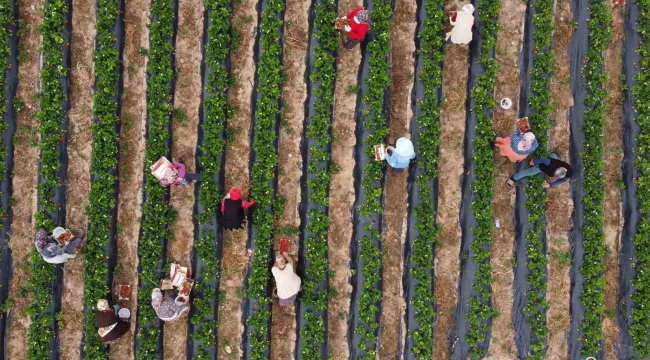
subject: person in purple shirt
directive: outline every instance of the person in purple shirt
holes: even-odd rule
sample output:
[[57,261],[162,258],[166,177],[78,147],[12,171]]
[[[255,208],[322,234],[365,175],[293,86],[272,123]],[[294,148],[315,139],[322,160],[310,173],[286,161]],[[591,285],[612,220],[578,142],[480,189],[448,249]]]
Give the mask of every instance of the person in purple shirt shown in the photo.
[[509,187],[513,187],[515,182],[527,177],[536,175],[542,172],[549,177],[555,177],[556,180],[550,183],[545,181],[542,185],[546,188],[551,188],[562,184],[568,180],[574,175],[570,165],[565,162],[558,160],[556,154],[551,154],[550,158],[543,158],[532,160],[530,162],[531,167],[516,173],[510,177],[506,184]]
[[[173,162],[168,168],[173,169],[176,173],[175,177],[170,184],[176,186],[181,185],[185,187],[189,187],[192,181],[201,181],[202,179],[201,175],[192,173],[186,173],[184,162],[182,158],[179,158],[177,162]],[[170,182],[168,179],[164,179],[160,181],[163,186],[169,186]]]

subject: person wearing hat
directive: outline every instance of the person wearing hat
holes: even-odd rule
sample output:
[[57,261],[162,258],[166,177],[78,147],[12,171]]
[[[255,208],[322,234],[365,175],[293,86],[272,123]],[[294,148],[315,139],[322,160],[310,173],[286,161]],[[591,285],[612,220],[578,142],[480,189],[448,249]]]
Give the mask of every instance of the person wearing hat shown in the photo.
[[543,172],[549,177],[554,177],[557,179],[551,183],[547,182],[543,182],[543,187],[548,189],[560,185],[568,180],[574,175],[570,165],[562,161],[558,160],[556,154],[551,154],[549,158],[543,158],[532,160],[530,162],[531,167],[514,174],[507,180],[506,185],[511,188],[514,186],[515,182],[529,176],[533,176]]
[[407,138],[403,137],[398,139],[396,143],[396,147],[388,146],[386,149],[386,154],[385,158],[389,165],[393,168],[395,173],[400,173],[403,169],[408,167],[410,162],[415,156],[414,148],[412,142]]
[[118,315],[119,307],[117,304],[110,308],[108,301],[104,299],[100,299],[97,304],[97,311],[95,314],[95,321],[97,325],[100,339],[103,343],[112,343],[114,342],[130,330],[130,323],[125,321],[121,321]]
[[517,130],[509,137],[505,138],[497,137],[495,140],[495,144],[499,149],[500,155],[508,158],[512,162],[518,162],[523,160],[530,154],[536,150],[539,145],[534,134],[532,132],[528,131],[523,134]]
[[345,25],[344,29],[347,33],[347,37],[343,44],[343,48],[350,50],[352,49],[364,39],[369,29],[368,20],[368,12],[361,7],[360,7],[353,10],[346,15],[348,19],[348,25]]
[[295,300],[301,288],[301,279],[294,271],[294,260],[285,252],[277,254],[275,263],[271,271],[276,283],[276,289],[275,294],[278,298],[278,302],[280,306],[284,306],[288,304],[292,304]]
[[255,200],[247,201],[242,200],[242,191],[238,188],[233,188],[223,199],[221,207],[221,211],[223,215],[222,222],[223,225],[226,230],[232,230],[241,229],[246,219],[245,210],[249,208],[255,204]]
[[451,40],[452,43],[457,44],[469,44],[472,39],[472,28],[474,21],[474,17],[473,15],[475,8],[470,4],[463,5],[462,12],[456,11],[452,12],[449,17],[450,23],[454,27],[451,31],[446,33],[446,41]]
[[77,237],[71,240],[65,245],[60,245],[60,241],[62,244],[67,238],[71,238],[72,234],[62,227],[58,227],[53,230],[52,236],[48,236],[47,230],[41,229],[36,233],[34,242],[37,250],[46,262],[54,264],[59,264],[67,262],[68,260],[76,257],[75,251],[81,243],[82,239],[85,234],[84,230],[80,230]]
[[151,304],[160,319],[165,322],[171,322],[175,320],[182,315],[186,311],[190,309],[186,304],[178,305],[176,299],[179,297],[175,296],[170,296],[164,297],[160,289],[158,288],[154,288],[151,297],[152,297]]

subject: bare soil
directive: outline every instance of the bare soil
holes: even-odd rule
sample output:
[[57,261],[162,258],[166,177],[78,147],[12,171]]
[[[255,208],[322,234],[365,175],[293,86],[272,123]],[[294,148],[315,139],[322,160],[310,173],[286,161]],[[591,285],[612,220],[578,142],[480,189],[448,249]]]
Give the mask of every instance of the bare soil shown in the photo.
[[[547,358],[551,360],[561,360],[568,359],[568,347],[566,334],[570,324],[570,285],[569,272],[571,264],[566,261],[569,250],[568,233],[572,225],[570,218],[573,211],[573,201],[570,191],[570,186],[567,184],[553,189],[549,192],[549,200],[547,206],[547,236],[550,255],[549,274],[549,283],[547,297],[550,307],[547,315],[549,331]],[[573,104],[573,98],[570,91],[570,82],[568,48],[574,28],[571,22],[573,18],[568,0],[557,0],[555,5],[553,47],[555,53],[554,74],[551,81],[551,91],[555,109],[552,115],[553,122],[549,134],[549,142],[550,150],[556,153],[559,159],[569,160],[570,131],[568,115],[569,109]]]
[[[298,210],[301,200],[301,192],[300,179],[302,175],[302,157],[300,149],[302,138],[304,118],[304,105],[307,95],[306,85],[304,79],[308,47],[308,33],[309,27],[308,18],[304,15],[309,12],[310,2],[306,1],[298,2],[289,1],[285,10],[284,19],[284,53],[283,58],[286,80],[283,85],[283,103],[287,105],[282,112],[283,125],[281,127],[279,137],[279,170],[278,195],[284,197],[286,201],[284,212],[277,222],[278,226],[289,226],[296,227],[300,226],[300,218]],[[296,318],[294,305],[289,305],[282,307],[274,303],[272,307],[271,352],[271,359],[293,359],[296,339]],[[297,260],[298,238],[290,238],[291,244],[288,254]],[[274,250],[279,250],[281,236],[275,240]]]
[[[501,226],[494,228],[491,253],[492,275],[492,303],[498,314],[492,321],[492,334],[487,359],[498,359],[515,358],[516,350],[511,314],[513,306],[513,282],[514,276],[512,264],[514,253],[514,243],[515,233],[513,221],[515,198],[515,192],[510,190],[505,186],[505,182],[513,172],[513,163],[495,151],[494,158],[497,166],[496,181],[493,186],[494,190],[493,204],[495,217]],[[511,135],[515,127],[519,107],[520,83],[518,64],[519,56],[522,47],[524,14],[526,9],[526,4],[518,0],[503,0],[499,16],[499,30],[497,35],[496,56],[498,69],[494,97],[498,100],[508,96],[514,103],[507,111],[495,105],[493,128],[499,136],[506,137]]]
[[123,58],[124,70],[123,74],[124,90],[121,119],[119,173],[120,177],[118,201],[118,236],[118,257],[113,284],[113,298],[118,299],[119,285],[131,285],[130,301],[120,301],[119,305],[131,310],[131,333],[124,336],[110,346],[110,358],[116,360],[126,360],[133,359],[133,344],[137,313],[138,268],[139,259],[137,254],[140,226],[143,183],[144,139],[146,124],[146,72],[147,58],[138,54],[138,48],[148,48],[149,38],[148,21],[150,1],[144,0],[136,0],[133,6],[127,6],[125,10],[125,22],[126,32]]
[[[351,276],[350,263],[350,243],[352,239],[352,212],[355,196],[353,173],[355,165],[353,154],[356,142],[355,131],[355,111],[357,94],[348,92],[349,86],[357,86],[357,77],[361,59],[359,47],[348,51],[339,45],[337,57],[337,70],[335,88],[335,100],[333,118],[332,162],[339,165],[340,170],[332,176],[329,197],[329,209],[330,225],[328,237],[328,265],[333,274],[329,280],[329,286],[336,291],[335,296],[328,296],[328,337],[330,349],[329,356],[335,359],[345,359],[349,358],[348,328],[351,288],[350,280]],[[362,2],[358,0],[340,0],[338,4],[338,15],[343,15],[355,8],[362,6]]]
[[[443,100],[440,117],[441,127],[441,140],[439,152],[440,160],[439,166],[438,211],[436,221],[440,228],[439,239],[440,245],[436,252],[434,290],[438,307],[437,322],[434,332],[434,345],[433,360],[447,360],[451,358],[451,349],[454,339],[449,338],[455,327],[454,310],[457,304],[457,295],[459,275],[459,257],[461,245],[461,231],[459,221],[459,215],[461,200],[461,178],[463,171],[464,152],[463,147],[466,124],[465,104],[467,97],[466,85],[468,78],[468,45],[447,44],[446,49],[442,92]],[[446,4],[446,11],[460,9],[463,5],[452,0]]]
[[616,181],[622,178],[621,162],[623,157],[622,130],[621,76],[622,70],[622,54],[624,35],[623,23],[624,19],[624,8],[613,1],[609,1],[613,17],[611,42],[605,52],[605,72],[609,77],[606,87],[608,91],[606,102],[609,107],[606,115],[607,123],[604,134],[605,156],[605,168],[606,190],[604,214],[605,218],[604,230],[605,236],[605,241],[609,251],[604,260],[607,266],[604,276],[606,281],[605,298],[605,317],[603,321],[603,330],[605,338],[606,358],[616,358],[615,347],[617,343],[619,330],[616,321],[616,309],[618,304],[619,280],[619,254],[620,240],[623,223],[621,197],[621,189],[616,185]]
[[9,245],[15,270],[11,279],[9,296],[13,301],[13,307],[8,315],[9,321],[7,359],[25,359],[27,354],[27,331],[31,321],[23,312],[31,299],[24,286],[30,277],[30,273],[18,265],[26,263],[33,248],[34,229],[33,218],[36,208],[36,190],[39,153],[38,147],[30,145],[30,133],[38,128],[39,122],[35,115],[39,109],[39,104],[35,96],[40,91],[39,72],[39,50],[41,42],[38,29],[42,21],[42,5],[40,1],[26,0],[20,3],[19,13],[22,24],[28,24],[25,35],[21,40],[26,58],[19,65],[19,81],[16,94],[23,99],[26,108],[17,115],[17,126],[14,165],[12,181],[13,196],[18,202],[12,207],[13,217],[9,237]]
[[[388,166],[384,195],[385,209],[382,247],[383,257],[382,261],[383,271],[383,293],[381,320],[381,348],[379,354],[381,359],[397,359],[403,344],[400,334],[404,321],[404,315],[406,304],[403,298],[402,276],[403,272],[403,243],[406,231],[407,200],[406,184],[407,170],[395,175]],[[412,116],[411,101],[411,91],[413,86],[414,66],[413,54],[415,50],[414,36],[416,24],[415,17],[417,6],[413,0],[396,0],[391,32],[391,74],[392,78],[391,97],[390,132],[388,142],[394,145],[399,137],[410,137],[409,127]]]
[[[72,12],[72,35],[71,103],[67,150],[69,160],[67,176],[66,227],[74,231],[87,228],[88,221],[85,210],[89,203],[90,179],[91,132],[90,127],[92,120],[94,81],[92,56],[95,45],[95,2],[90,0],[74,0],[71,6],[76,10]],[[80,347],[76,345],[81,343],[83,330],[84,308],[83,300],[84,290],[83,273],[84,269],[83,256],[78,256],[64,264],[64,289],[62,298],[63,324],[60,335],[61,347],[61,357],[65,359],[80,359]]]
[[[226,174],[225,189],[226,193],[235,186],[241,188],[246,199],[250,185],[249,172],[250,145],[249,130],[251,123],[251,101],[256,65],[253,60],[253,48],[255,41],[257,21],[256,0],[244,0],[240,3],[235,1],[233,10],[232,25],[241,33],[242,41],[238,50],[231,53],[231,70],[238,83],[228,92],[229,103],[237,112],[228,127],[236,134],[226,147],[226,159],[225,170]],[[242,301],[245,295],[244,281],[252,251],[246,248],[247,233],[244,229],[236,231],[224,231],[223,255],[220,286],[220,292],[225,299],[219,303],[219,327],[218,332],[219,344],[218,357],[222,359],[233,359],[240,358],[242,354],[241,345],[244,327],[242,320]],[[226,344],[231,347],[232,353],[228,354],[225,350]],[[242,21],[248,18],[252,21]]]
[[[198,114],[202,93],[202,83],[200,71],[202,57],[201,46],[203,31],[203,21],[204,9],[203,2],[190,0],[179,0],[178,29],[175,47],[176,73],[176,83],[174,100],[176,108],[180,109],[187,115],[184,121],[174,120],[172,124],[173,141],[172,146],[172,154],[174,159],[183,158],[187,173],[195,173],[195,155],[198,135],[197,131],[199,122]],[[194,236],[193,208],[195,199],[194,194],[195,182],[189,187],[171,187],[170,204],[178,211],[178,217],[172,228],[175,237],[168,243],[168,263],[175,262],[191,268],[191,260],[190,256],[193,246]],[[186,359],[187,323],[187,312],[176,321],[164,324],[163,353],[166,359]]]

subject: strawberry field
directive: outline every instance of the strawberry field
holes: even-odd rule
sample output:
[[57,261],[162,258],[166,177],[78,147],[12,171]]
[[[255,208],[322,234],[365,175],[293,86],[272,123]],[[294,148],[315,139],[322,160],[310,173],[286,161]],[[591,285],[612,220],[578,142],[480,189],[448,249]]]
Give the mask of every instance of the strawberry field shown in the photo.
[[[339,359],[626,359],[650,359],[650,105],[650,20],[648,0],[474,0],[473,41],[466,46],[445,42],[449,13],[467,3],[441,0],[259,0],[0,0],[0,56],[4,61],[0,161],[4,164],[0,186],[0,349],[2,359],[149,359]],[[172,323],[160,320],[150,304],[152,291],[168,273],[173,261],[188,267],[195,282],[187,311]],[[34,233],[60,226],[88,234],[77,257],[62,264],[48,264],[34,248]],[[496,136],[510,136],[517,118],[528,116],[540,147],[519,164],[506,161],[490,145]],[[303,285],[294,305],[278,306],[271,267],[284,237]],[[574,174],[568,182],[546,190],[544,173],[521,181],[512,190],[504,184],[512,173],[530,167],[528,161],[553,155],[570,164]],[[101,343],[93,316],[98,299],[131,309],[130,331],[112,344]],[[227,231],[222,228],[221,200],[235,186],[257,203],[243,230]],[[351,51],[340,45],[345,35],[334,28],[335,19],[362,5],[370,12],[370,33]],[[148,169],[160,156],[184,160],[188,172],[203,178],[187,187],[163,187]],[[412,139],[417,154],[406,171],[396,172],[384,161],[375,161],[374,144],[394,144],[401,136]],[[512,109],[500,109],[499,100],[511,97]]]

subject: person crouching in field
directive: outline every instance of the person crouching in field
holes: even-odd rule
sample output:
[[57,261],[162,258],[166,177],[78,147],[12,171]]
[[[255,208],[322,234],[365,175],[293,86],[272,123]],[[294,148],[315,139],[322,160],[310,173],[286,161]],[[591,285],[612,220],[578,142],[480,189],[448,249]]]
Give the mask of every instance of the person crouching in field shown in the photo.
[[348,24],[343,27],[344,31],[347,32],[347,38],[343,42],[343,47],[346,49],[351,50],[364,39],[369,29],[368,20],[368,12],[361,7],[353,10],[347,14]]
[[552,153],[549,158],[544,158],[532,160],[530,162],[531,167],[516,173],[510,177],[506,184],[510,188],[514,187],[515,182],[527,177],[536,175],[542,172],[549,177],[554,177],[557,179],[551,183],[547,182],[543,182],[543,187],[548,189],[560,185],[568,180],[573,176],[573,172],[571,166],[565,162],[558,160],[556,155]]
[[462,11],[455,11],[450,13],[449,19],[450,23],[453,27],[451,31],[446,33],[446,41],[451,40],[452,43],[457,44],[469,44],[472,40],[472,27],[474,22],[474,18],[473,14],[475,9],[470,3],[463,6]]
[[53,230],[52,236],[49,236],[46,230],[42,229],[36,233],[34,242],[37,250],[47,263],[56,264],[66,263],[68,260],[76,257],[75,251],[80,245],[85,234],[84,230],[80,230],[76,238],[75,239],[71,232],[61,227],[58,227]]
[[98,310],[95,314],[95,321],[98,327],[98,332],[100,339],[103,343],[112,343],[128,332],[130,329],[130,323],[125,321],[120,320],[119,315],[118,317],[119,306],[109,307],[108,301],[104,299],[98,300],[97,308]]
[[247,201],[242,200],[242,191],[238,188],[233,188],[223,199],[221,207],[221,211],[223,215],[222,222],[223,225],[226,230],[232,230],[241,229],[246,219],[245,210],[249,208],[255,204],[255,200]]
[[288,304],[293,304],[301,287],[301,279],[294,271],[294,261],[285,251],[276,256],[275,264],[272,269],[272,273],[276,283],[276,291],[274,291],[274,295],[278,297],[278,302],[280,306],[284,306]]

